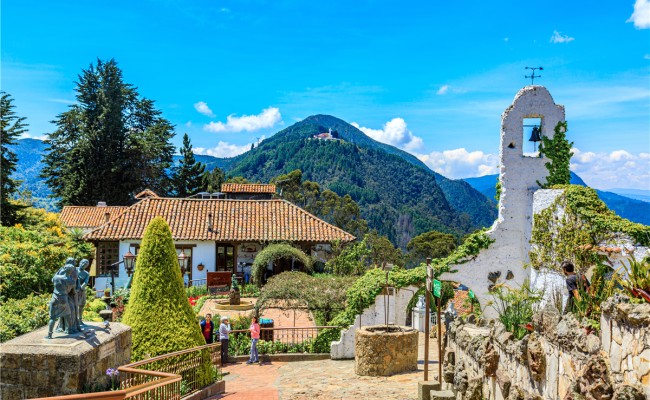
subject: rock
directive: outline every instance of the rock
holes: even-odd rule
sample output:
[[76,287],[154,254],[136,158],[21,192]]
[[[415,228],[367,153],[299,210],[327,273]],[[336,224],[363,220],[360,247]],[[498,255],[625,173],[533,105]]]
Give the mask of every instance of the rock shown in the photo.
[[506,279],[509,280],[513,279],[514,277],[514,275],[512,271],[510,270],[508,270],[506,275]]
[[433,400],[453,400],[457,397],[456,396],[454,392],[450,390],[439,390],[441,391],[432,390],[430,393],[430,399]]
[[607,400],[612,398],[613,389],[608,376],[607,364],[601,355],[595,355],[590,357],[587,363],[581,372],[581,376],[579,377],[577,382],[580,394],[584,394],[586,400]]
[[499,354],[494,347],[491,342],[488,342],[486,348],[485,352],[481,358],[481,362],[483,365],[484,372],[486,376],[495,376],[496,371],[498,367],[499,358]]
[[510,390],[509,394],[506,400],[524,400],[525,394],[524,396],[524,392],[518,387],[519,386],[513,385]]
[[446,366],[443,371],[443,380],[447,383],[453,383],[454,381],[454,373],[451,366]]
[[453,384],[455,389],[463,394],[467,390],[468,386],[468,377],[463,361],[458,361],[455,366],[454,371]]
[[539,339],[536,333],[532,333],[529,337],[527,348],[527,363],[534,380],[540,382],[545,377],[546,367],[546,359],[544,351]]
[[501,272],[499,271],[495,271],[493,272],[489,272],[488,275],[488,280],[494,284],[496,284],[496,283],[498,279],[501,275]]
[[572,350],[576,347],[576,344],[586,342],[585,334],[579,323],[573,314],[569,313],[564,316],[557,326],[556,332],[557,336],[557,343],[565,349]]
[[612,400],[644,400],[644,394],[640,390],[635,387],[627,385],[622,385],[617,387],[613,395]]
[[504,371],[500,369],[499,368],[496,372],[496,379],[498,385],[499,385],[503,398],[507,398],[509,394],[511,386],[511,380],[508,374]]
[[543,333],[550,341],[554,341],[557,335],[556,330],[557,332],[558,325],[561,319],[561,316],[558,310],[554,306],[549,303],[547,303],[545,307],[538,313],[533,317],[533,324],[538,330],[538,332]]
[[592,334],[593,335],[588,335],[587,338],[585,349],[587,353],[592,354],[596,354],[599,352],[601,344],[600,339],[596,336]]
[[483,383],[481,378],[475,378],[468,382],[468,387],[464,397],[463,398],[467,400],[483,400],[483,396],[482,389]]

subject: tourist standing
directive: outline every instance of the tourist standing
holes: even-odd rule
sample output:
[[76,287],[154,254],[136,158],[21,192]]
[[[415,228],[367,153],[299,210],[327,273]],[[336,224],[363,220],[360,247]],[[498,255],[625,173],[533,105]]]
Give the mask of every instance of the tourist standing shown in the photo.
[[586,294],[590,284],[583,275],[580,280],[576,274],[574,265],[569,261],[565,261],[560,265],[566,278],[565,280],[568,292],[568,298],[566,306],[564,310],[564,314],[571,312],[575,312],[575,305],[576,299],[581,300],[580,290],[578,290],[579,286]]
[[223,366],[227,363],[229,358],[228,354],[229,334],[231,330],[231,326],[230,326],[228,316],[221,316],[221,323],[219,329],[219,338],[221,345],[221,362]]
[[200,322],[201,330],[206,342],[206,344],[212,344],[213,342],[214,324],[212,321],[212,314],[208,313],[205,318]]
[[257,348],[257,344],[259,340],[260,336],[260,326],[258,322],[258,318],[254,316],[251,321],[251,326],[250,324],[249,330],[251,334],[251,348],[249,360],[248,359],[247,364],[258,363],[259,361],[259,357]]

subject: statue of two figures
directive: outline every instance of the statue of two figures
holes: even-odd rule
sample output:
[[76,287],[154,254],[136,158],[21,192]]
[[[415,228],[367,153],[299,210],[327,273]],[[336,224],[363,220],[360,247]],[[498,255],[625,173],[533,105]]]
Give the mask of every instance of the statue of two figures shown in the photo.
[[68,258],[64,266],[59,269],[52,279],[54,285],[54,289],[49,306],[49,315],[48,334],[46,338],[52,338],[55,322],[59,321],[56,331],[69,334],[81,332],[83,323],[82,320],[83,312],[86,302],[86,286],[88,285],[89,275],[86,269],[89,263],[87,259],[83,259],[76,268],[74,258]]

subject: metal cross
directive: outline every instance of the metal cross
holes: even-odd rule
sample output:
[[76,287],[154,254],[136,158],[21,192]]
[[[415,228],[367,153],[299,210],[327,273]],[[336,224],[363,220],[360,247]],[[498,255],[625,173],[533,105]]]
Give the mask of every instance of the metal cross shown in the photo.
[[541,75],[535,75],[535,70],[543,71],[543,67],[539,66],[541,67],[525,67],[525,69],[529,69],[532,70],[532,74],[528,76],[525,76],[526,79],[530,78],[531,80],[531,85],[535,84],[534,83],[534,79],[537,78],[541,77]]

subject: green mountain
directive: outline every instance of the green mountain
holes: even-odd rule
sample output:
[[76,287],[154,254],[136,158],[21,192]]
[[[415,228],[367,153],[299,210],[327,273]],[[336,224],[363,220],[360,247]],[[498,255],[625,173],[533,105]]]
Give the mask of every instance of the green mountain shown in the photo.
[[[433,229],[461,235],[483,226],[489,226],[496,217],[495,204],[465,182],[447,179],[433,172],[414,156],[391,146],[375,141],[353,126],[332,116],[316,115],[299,122],[277,133],[252,150],[232,159],[232,166],[227,170],[228,176],[245,176],[248,180],[266,182],[279,175],[298,169],[303,172],[303,179],[317,182],[323,187],[342,195],[349,194],[360,206],[363,217],[368,221],[370,227],[389,237],[396,244],[404,247],[411,237]],[[338,135],[338,140],[315,140],[314,135],[326,132],[330,129]]]
[[[650,203],[645,201],[628,197],[615,193],[596,189],[596,192],[601,200],[613,211],[622,217],[630,220],[634,222],[650,225]],[[498,175],[487,175],[482,177],[470,178],[464,179],[477,190],[481,192],[488,198],[494,198],[496,191],[495,186]],[[576,174],[571,171],[571,179],[570,183],[583,186],[589,186]]]

